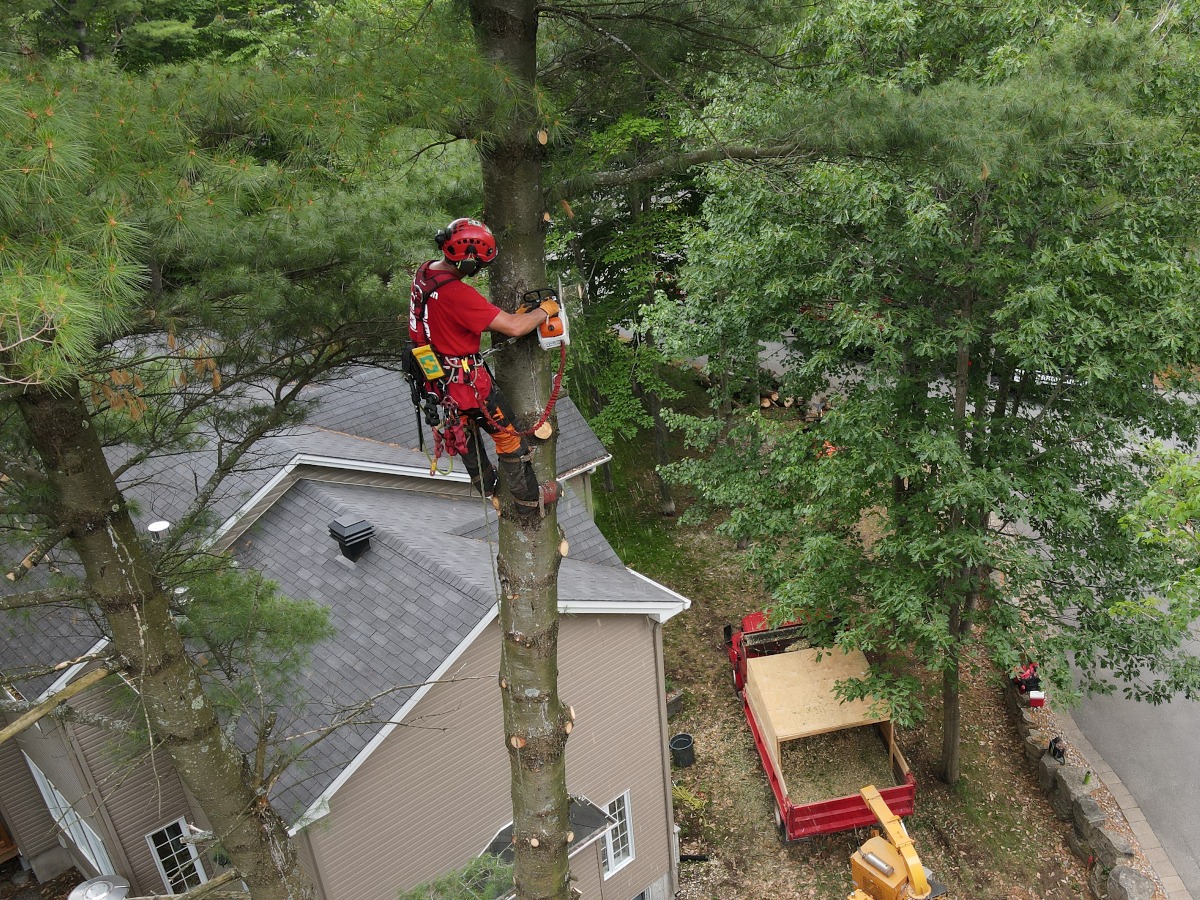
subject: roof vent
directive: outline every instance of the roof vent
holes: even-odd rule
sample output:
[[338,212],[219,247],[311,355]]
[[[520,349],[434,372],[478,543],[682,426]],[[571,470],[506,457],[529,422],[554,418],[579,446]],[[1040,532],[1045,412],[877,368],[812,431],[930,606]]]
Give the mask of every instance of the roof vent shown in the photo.
[[369,547],[371,537],[374,533],[374,527],[364,519],[354,516],[346,516],[336,520],[329,525],[329,535],[335,539],[338,544],[342,555],[352,562],[356,561]]

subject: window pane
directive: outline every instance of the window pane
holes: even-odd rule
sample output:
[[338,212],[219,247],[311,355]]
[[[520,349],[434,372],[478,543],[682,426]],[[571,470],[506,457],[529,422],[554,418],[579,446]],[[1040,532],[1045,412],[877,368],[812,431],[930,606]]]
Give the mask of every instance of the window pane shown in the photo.
[[185,842],[184,822],[179,821],[170,824],[149,836],[149,840],[162,869],[166,886],[172,894],[185,892],[204,883],[203,874],[194,855],[194,850],[191,844]]
[[606,834],[602,849],[602,861],[605,874],[610,874],[633,857],[628,798],[628,794],[624,794],[609,804],[608,812],[613,821]]

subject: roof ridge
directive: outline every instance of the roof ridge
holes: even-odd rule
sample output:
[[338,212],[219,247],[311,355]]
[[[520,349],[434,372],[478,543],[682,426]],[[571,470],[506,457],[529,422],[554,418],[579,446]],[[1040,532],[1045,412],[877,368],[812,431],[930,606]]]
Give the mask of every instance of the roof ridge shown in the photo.
[[[375,530],[371,539],[377,539],[410,562],[439,581],[459,591],[470,598],[487,606],[497,602],[498,598],[462,576],[457,570],[439,562],[423,548],[384,526],[371,522]],[[317,500],[340,517],[347,514],[357,514],[370,521],[367,516],[336,497],[325,485],[337,485],[339,482],[326,482],[315,479],[299,478],[293,488],[307,484]],[[471,539],[445,531],[446,536],[466,541]]]

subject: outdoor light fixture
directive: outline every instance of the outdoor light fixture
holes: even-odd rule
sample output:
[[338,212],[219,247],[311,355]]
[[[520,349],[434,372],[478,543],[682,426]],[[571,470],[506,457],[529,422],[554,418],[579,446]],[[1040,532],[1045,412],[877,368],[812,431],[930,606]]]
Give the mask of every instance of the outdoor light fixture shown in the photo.
[[152,539],[156,542],[161,541],[161,536],[169,529],[171,522],[164,520],[157,520],[147,525],[147,530],[151,533]]
[[369,547],[370,538],[374,533],[374,527],[364,519],[354,516],[347,516],[338,519],[329,524],[329,534],[338,543],[342,556],[354,563]]

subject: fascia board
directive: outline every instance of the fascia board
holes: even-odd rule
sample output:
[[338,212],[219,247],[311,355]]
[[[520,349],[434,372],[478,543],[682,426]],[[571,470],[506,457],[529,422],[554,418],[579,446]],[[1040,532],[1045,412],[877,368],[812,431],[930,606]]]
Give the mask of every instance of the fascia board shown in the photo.
[[607,601],[570,600],[564,601],[560,599],[559,604],[560,612],[571,613],[618,614],[649,615],[660,623],[664,623],[676,615],[689,609],[692,601],[685,596],[626,566],[627,572],[674,598],[674,602],[669,601],[649,602],[630,602],[626,603]]
[[431,689],[450,669],[498,615],[498,605],[493,605],[466,637],[462,640],[438,667],[376,734],[370,741],[311,804],[289,829],[289,836],[294,836],[301,830],[322,818],[330,812],[330,801],[334,795],[407,716]]
[[593,471],[599,466],[609,462],[613,459],[612,454],[608,454],[595,460],[576,467],[557,476],[557,480],[562,481],[568,480],[580,474]]
[[660,623],[664,623],[686,608],[677,604],[638,602],[624,603],[612,601],[559,600],[559,614],[630,615],[638,615],[647,616]]

